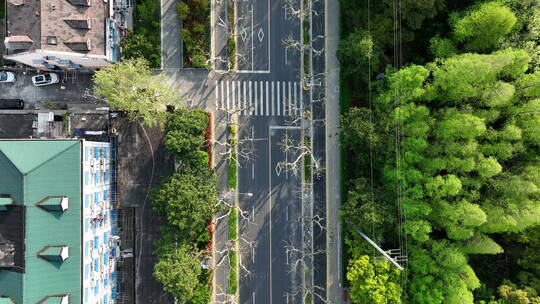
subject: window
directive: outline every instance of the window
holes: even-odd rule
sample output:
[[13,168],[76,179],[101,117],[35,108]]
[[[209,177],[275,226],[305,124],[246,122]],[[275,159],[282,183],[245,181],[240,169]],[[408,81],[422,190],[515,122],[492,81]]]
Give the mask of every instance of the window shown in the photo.
[[89,296],[89,292],[88,288],[85,288],[84,295],[84,303],[88,303]]
[[87,147],[85,147],[85,153],[84,160],[87,161],[89,160],[89,148]]
[[99,172],[96,171],[94,174],[94,182],[96,185],[99,181]]
[[108,241],[108,232],[104,232],[103,235],[103,244],[106,245]]
[[94,239],[94,247],[96,250],[99,246],[99,236],[95,236]]
[[106,171],[103,172],[104,180],[106,182],[108,182],[108,172]]
[[108,200],[108,190],[104,190],[103,193],[103,200],[106,201]]
[[84,219],[84,229],[85,233],[89,231],[89,219]]
[[88,185],[89,183],[89,176],[88,171],[85,171],[84,174],[85,185]]
[[84,270],[84,275],[85,279],[88,279],[89,274],[90,270],[90,268],[89,264],[86,264]]
[[90,198],[89,200],[89,195],[85,195],[84,200],[85,208],[89,208],[89,204]]
[[99,204],[99,192],[95,192],[94,195],[94,204]]
[[97,159],[99,158],[99,149],[98,147],[94,147],[94,159],[98,160]]
[[86,258],[87,255],[88,257],[89,249],[89,242],[85,242],[84,254]]
[[107,157],[108,150],[105,146],[103,149],[103,156],[106,160],[108,156]]

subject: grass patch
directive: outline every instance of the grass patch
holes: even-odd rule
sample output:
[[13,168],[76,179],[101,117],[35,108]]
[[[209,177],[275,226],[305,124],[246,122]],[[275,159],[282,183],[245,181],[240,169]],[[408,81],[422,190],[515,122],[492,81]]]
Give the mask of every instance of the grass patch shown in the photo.
[[235,251],[229,251],[229,262],[230,260],[229,267],[229,292],[233,294],[236,294],[237,287],[238,283],[237,274],[237,256]]
[[[304,182],[308,182],[310,181],[312,176],[311,163],[311,156],[306,154],[304,157]],[[305,138],[304,136],[304,144],[307,146],[311,145],[310,144],[310,138],[306,136]]]
[[304,18],[303,25],[303,40],[304,44],[309,44],[310,40],[310,27],[309,20],[305,20]]
[[228,185],[230,189],[236,189],[237,185],[237,164],[236,160],[237,158],[237,154],[233,152],[230,157],[229,161],[228,174]]
[[237,239],[238,221],[238,212],[237,208],[232,208],[230,213],[228,217],[229,238],[231,240],[235,240]]
[[206,63],[209,58],[210,48],[210,0],[199,0],[197,1],[189,1],[189,4],[184,1],[178,2],[177,7],[177,12],[178,16],[182,22],[181,36],[183,41],[183,67],[199,68],[203,68],[207,67]]

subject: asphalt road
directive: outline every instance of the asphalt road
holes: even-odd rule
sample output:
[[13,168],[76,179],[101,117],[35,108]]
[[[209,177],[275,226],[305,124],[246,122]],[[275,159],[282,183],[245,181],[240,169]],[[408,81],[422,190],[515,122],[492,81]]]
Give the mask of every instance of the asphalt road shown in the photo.
[[[313,281],[322,288],[321,297],[325,298],[326,276],[326,257],[324,253],[314,256],[315,270],[307,274],[311,278],[305,278],[303,264],[297,262],[301,257],[297,251],[302,245],[304,216],[312,213],[303,206],[300,194],[302,187],[302,170],[296,176],[277,165],[282,162],[293,159],[294,155],[282,151],[279,143],[285,135],[298,141],[304,136],[299,129],[290,128],[291,117],[299,114],[298,108],[311,108],[310,98],[324,97],[324,83],[320,82],[319,90],[303,91],[300,76],[301,72],[300,51],[293,48],[286,48],[283,41],[289,37],[301,41],[301,31],[300,20],[285,10],[286,0],[247,0],[238,2],[236,23],[238,59],[237,71],[225,74],[211,73],[213,88],[208,89],[205,94],[210,100],[206,103],[218,113],[228,110],[237,111],[240,120],[239,135],[240,140],[247,137],[254,138],[255,157],[249,162],[243,163],[239,170],[238,206],[250,215],[249,219],[240,219],[240,241],[241,263],[248,269],[249,273],[240,266],[239,293],[239,303],[302,303],[302,286],[306,280]],[[315,118],[323,120],[313,130],[313,149],[324,166],[325,143],[324,106],[322,102],[312,109]],[[315,174],[314,208],[314,214],[324,217],[326,208],[325,178],[324,172]],[[225,27],[214,24],[214,52],[217,56],[225,54],[226,42]],[[326,250],[326,230],[313,227],[314,250]],[[216,1],[213,20],[227,20],[226,0]],[[218,290],[226,290],[227,284],[226,267],[220,266],[215,275]],[[318,7],[320,18],[314,24],[316,33],[324,34],[324,1]],[[217,232],[216,246],[226,243],[226,234]],[[315,65],[315,70],[324,72],[324,55]],[[315,41],[324,47],[324,38]],[[218,123],[224,118],[217,118]],[[297,2],[295,9],[300,8]]]

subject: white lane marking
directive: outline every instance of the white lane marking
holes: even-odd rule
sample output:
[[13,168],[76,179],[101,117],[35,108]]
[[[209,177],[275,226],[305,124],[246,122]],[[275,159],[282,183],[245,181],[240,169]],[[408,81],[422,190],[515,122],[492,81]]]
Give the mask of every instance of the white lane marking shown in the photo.
[[260,101],[259,99],[260,107],[261,110],[259,115],[264,116],[264,96],[263,81],[259,81],[260,89]]
[[255,263],[255,251],[254,247],[251,248],[252,254],[252,263]]
[[217,109],[221,108],[219,106],[219,85],[218,81],[215,81],[215,105],[216,109]]
[[255,116],[258,116],[258,89],[257,82],[255,82],[254,85],[254,98],[255,112]]
[[285,253],[286,253],[286,263],[288,266],[289,262],[289,250],[287,249]]
[[289,65],[288,56],[288,47],[286,47],[285,50],[285,65]]
[[278,117],[279,115],[279,104],[281,99],[280,96],[280,82],[278,81],[276,82],[277,88],[277,96],[278,112]]
[[283,98],[282,98],[283,100],[287,99],[286,88],[286,83],[288,82],[283,81],[282,86],[283,87],[282,94]]
[[236,101],[237,103],[236,94],[236,88],[235,81],[232,81],[231,85],[232,95],[232,110],[236,110]]
[[255,292],[253,292],[252,295],[252,303],[255,304]]
[[254,164],[252,164],[252,179],[254,180],[255,175]]
[[[293,102],[296,109],[297,105],[297,101],[298,103],[297,94],[298,90],[297,88],[297,84],[295,81],[294,86],[294,97]],[[302,101],[302,92],[300,92],[300,104]],[[299,86],[300,88],[301,90],[301,86]]]
[[292,99],[292,82],[288,82],[288,98],[291,99]]
[[286,219],[288,222],[289,218],[289,213],[288,212],[289,206],[287,206],[286,209]]
[[226,83],[226,95],[227,93],[226,102],[226,110],[227,110],[231,109],[230,104],[230,88],[229,81],[224,82]]
[[[302,85],[300,85],[299,84],[298,89],[300,92],[300,104],[299,109],[303,109],[304,107],[304,94],[302,92]],[[297,93],[296,84],[297,84],[295,81],[294,86],[294,99],[296,103],[296,91]]]
[[270,108],[269,88],[269,83],[270,82],[266,81],[266,110],[267,116],[270,116],[270,111],[269,106]]
[[244,108],[243,113],[245,115],[247,115],[247,108],[249,107],[247,97],[247,93],[246,95],[247,89],[247,82],[244,82],[243,85],[243,104]]
[[[275,108],[274,104],[275,98],[274,91],[275,83],[273,80],[271,83],[271,95],[270,93],[271,99],[271,115],[273,116],[275,113]],[[279,85],[278,87],[278,92],[279,90]]]
[[[281,114],[281,105],[282,101],[280,97],[279,99],[279,92],[278,90],[277,106],[277,116],[280,116]],[[279,88],[279,83],[278,86]]]
[[253,85],[252,81],[249,81],[249,91],[248,89],[249,95],[249,103],[250,109],[249,111],[250,115],[253,115],[254,108],[253,101],[252,97],[253,97],[252,93],[252,89]]
[[226,106],[224,104],[225,100],[224,89],[224,85],[223,82],[220,82],[221,96],[221,106],[222,108]]
[[[269,74],[272,72],[269,70],[235,70],[235,73],[239,73],[250,74],[250,73],[255,74]],[[229,71],[221,70],[215,70],[218,72],[227,72]]]

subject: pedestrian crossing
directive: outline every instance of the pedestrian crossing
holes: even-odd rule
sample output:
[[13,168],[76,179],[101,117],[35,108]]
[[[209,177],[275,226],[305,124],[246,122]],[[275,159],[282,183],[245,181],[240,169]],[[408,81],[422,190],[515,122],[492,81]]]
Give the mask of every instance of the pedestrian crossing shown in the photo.
[[302,103],[302,93],[301,88],[298,82],[284,81],[215,81],[215,102],[216,108],[220,110],[235,111],[240,115],[248,116],[289,116],[298,115],[299,109]]

